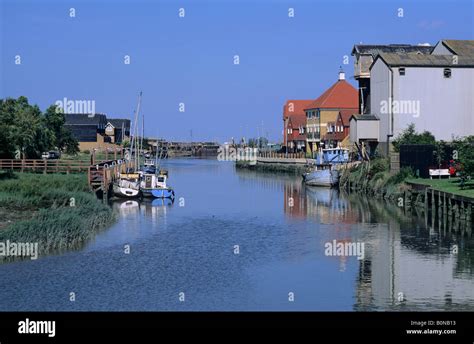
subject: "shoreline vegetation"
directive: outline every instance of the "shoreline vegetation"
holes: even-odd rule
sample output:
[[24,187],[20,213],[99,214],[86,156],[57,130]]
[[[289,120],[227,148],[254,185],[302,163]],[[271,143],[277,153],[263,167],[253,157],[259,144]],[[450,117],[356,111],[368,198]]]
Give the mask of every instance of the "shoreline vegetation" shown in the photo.
[[85,174],[54,174],[14,173],[10,171],[0,172],[0,241],[38,243],[39,254],[59,253],[68,250],[80,248],[100,231],[114,222],[115,216],[111,208],[101,202],[95,195],[90,192]]

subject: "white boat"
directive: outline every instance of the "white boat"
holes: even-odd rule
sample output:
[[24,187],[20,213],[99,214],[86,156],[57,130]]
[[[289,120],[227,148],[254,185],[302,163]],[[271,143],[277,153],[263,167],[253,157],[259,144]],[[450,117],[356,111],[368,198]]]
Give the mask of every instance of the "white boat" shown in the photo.
[[135,173],[130,173],[132,174],[127,174],[121,175],[119,179],[113,185],[113,191],[115,196],[125,198],[135,198],[140,196],[140,186],[139,182],[140,178],[139,174]]
[[303,174],[303,179],[306,184],[312,186],[319,186],[330,187],[338,185],[339,181],[340,174],[338,170],[331,168],[331,165],[317,165],[314,170],[307,173]]
[[[135,114],[133,136],[131,143],[130,150],[130,155],[128,161],[132,160],[132,155],[135,155],[134,165],[133,168],[127,166],[126,169],[127,173],[120,174],[117,179],[112,186],[114,195],[118,197],[131,198],[141,197],[140,184],[140,174],[136,172],[139,166],[140,147],[139,143],[137,139],[138,133],[138,124],[139,114],[141,102],[142,93],[140,92],[138,99],[137,110],[136,108]],[[142,138],[143,140],[143,133]]]

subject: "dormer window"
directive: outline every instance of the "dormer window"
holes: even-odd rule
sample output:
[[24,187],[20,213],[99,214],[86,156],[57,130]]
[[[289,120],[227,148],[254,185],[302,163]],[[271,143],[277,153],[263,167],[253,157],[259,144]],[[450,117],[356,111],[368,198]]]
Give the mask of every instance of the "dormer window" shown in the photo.
[[451,78],[451,69],[449,68],[444,68],[444,73],[443,71],[444,77],[445,78]]
[[403,67],[399,68],[399,74],[400,76],[404,76],[405,74],[405,69],[406,68]]

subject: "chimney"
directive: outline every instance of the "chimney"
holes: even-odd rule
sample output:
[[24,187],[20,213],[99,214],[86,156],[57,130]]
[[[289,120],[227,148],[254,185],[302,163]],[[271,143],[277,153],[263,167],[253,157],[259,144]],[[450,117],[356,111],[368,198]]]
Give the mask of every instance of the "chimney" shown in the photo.
[[345,80],[345,74],[341,66],[339,72],[339,76],[338,80]]

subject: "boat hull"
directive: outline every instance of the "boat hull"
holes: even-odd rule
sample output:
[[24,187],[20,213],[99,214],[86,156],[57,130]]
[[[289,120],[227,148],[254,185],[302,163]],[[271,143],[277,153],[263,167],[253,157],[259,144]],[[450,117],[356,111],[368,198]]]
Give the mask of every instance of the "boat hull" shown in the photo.
[[174,198],[175,195],[173,190],[168,188],[152,188],[148,189],[146,188],[142,188],[141,190],[143,197],[160,198]]
[[306,185],[315,186],[332,187],[338,185],[339,181],[339,171],[335,170],[323,169],[325,170],[318,170],[305,174],[303,177]]
[[136,198],[140,196],[140,190],[133,189],[131,188],[121,187],[117,185],[114,185],[113,188],[114,195],[118,197],[125,198]]

